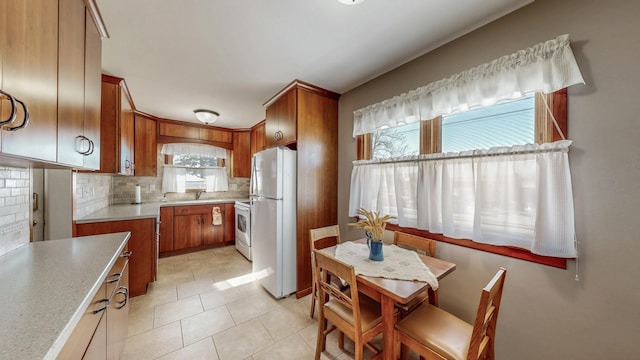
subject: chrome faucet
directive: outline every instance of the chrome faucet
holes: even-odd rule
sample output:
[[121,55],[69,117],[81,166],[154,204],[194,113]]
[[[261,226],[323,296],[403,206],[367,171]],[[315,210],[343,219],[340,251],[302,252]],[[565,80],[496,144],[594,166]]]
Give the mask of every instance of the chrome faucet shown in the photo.
[[198,200],[199,200],[202,194],[206,192],[205,190],[201,191],[198,191],[196,194],[196,195],[195,199]]

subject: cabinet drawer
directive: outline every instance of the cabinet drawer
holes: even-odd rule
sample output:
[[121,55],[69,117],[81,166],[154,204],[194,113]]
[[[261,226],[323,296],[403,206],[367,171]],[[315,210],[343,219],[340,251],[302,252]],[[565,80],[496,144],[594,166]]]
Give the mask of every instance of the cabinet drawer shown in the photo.
[[124,275],[126,264],[127,266],[128,258],[121,255],[111,269],[108,274],[105,280],[106,286],[106,297],[111,298],[119,285],[121,279]]
[[211,204],[207,205],[202,205],[182,206],[174,207],[175,215],[183,215],[202,214],[211,213],[214,206],[215,207],[219,207],[222,213],[224,208],[224,204]]
[[106,290],[106,284],[103,284],[98,291],[85,311],[78,324],[65,344],[58,357],[60,359],[80,359],[90,343],[94,333],[100,322],[107,307],[105,294]]

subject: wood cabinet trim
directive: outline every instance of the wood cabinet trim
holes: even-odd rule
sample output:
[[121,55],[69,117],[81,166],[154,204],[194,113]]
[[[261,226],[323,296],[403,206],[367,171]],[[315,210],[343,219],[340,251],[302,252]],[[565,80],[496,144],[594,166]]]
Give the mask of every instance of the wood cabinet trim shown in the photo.
[[337,93],[327,90],[306,82],[296,79],[286,86],[263,104],[264,107],[268,107],[274,102],[278,100],[282,95],[295,88],[312,92],[322,96],[328,97],[333,99],[338,100],[341,95]]
[[97,29],[102,39],[103,38],[108,38],[110,37],[104,21],[98,6],[95,0],[84,0],[86,6],[93,20],[93,22]]

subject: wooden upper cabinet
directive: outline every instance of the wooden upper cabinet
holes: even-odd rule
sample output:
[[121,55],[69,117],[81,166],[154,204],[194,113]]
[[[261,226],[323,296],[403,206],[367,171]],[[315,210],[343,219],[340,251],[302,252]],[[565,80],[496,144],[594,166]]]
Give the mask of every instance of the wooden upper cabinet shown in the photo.
[[198,137],[201,140],[216,142],[229,143],[233,141],[233,133],[229,131],[225,131],[213,129],[209,129],[199,128]]
[[135,149],[134,153],[135,157],[135,176],[157,176],[157,125],[156,121],[147,117],[137,114],[135,116]]
[[[23,102],[28,108],[30,121],[27,127],[16,131],[7,131],[6,126],[2,132],[2,153],[46,161],[55,162],[57,153],[58,39],[58,2],[49,0],[25,0],[21,1],[2,1],[2,6],[6,6],[3,31],[0,33],[2,49],[2,90],[9,93]],[[13,127],[23,124],[24,113],[20,107]],[[3,111],[8,107],[5,100]]]
[[85,7],[82,0],[59,0],[59,16],[65,20],[59,23],[58,52],[58,132],[57,162],[82,167],[84,163],[84,152],[88,154],[91,149],[89,140],[84,139],[85,95]]
[[101,86],[101,124],[100,137],[101,141],[100,166],[100,172],[109,173],[118,173],[120,164],[120,143],[119,138],[120,114],[120,87],[119,83],[120,79],[103,75]]
[[125,89],[127,88],[122,88],[121,95],[120,136],[120,168],[118,173],[122,175],[134,175],[135,160],[134,159],[135,154],[134,133],[135,128],[134,121],[133,105]]
[[269,104],[266,110],[265,133],[266,148],[291,144],[296,142],[297,130],[296,104],[297,92],[297,88],[291,88]]
[[184,125],[180,125],[169,123],[163,122],[159,124],[159,135],[162,136],[182,138],[195,139],[199,139],[199,128]]
[[250,131],[238,131],[233,133],[233,146],[231,166],[231,177],[250,177],[251,173],[251,155],[250,151],[251,133]]
[[265,149],[266,148],[265,139],[265,122],[264,120],[252,127],[251,132],[251,155],[252,157],[255,153]]
[[100,165],[100,121],[101,39],[96,26],[82,0],[59,0],[59,6],[60,18],[65,19],[59,23],[58,76],[58,115],[57,162],[78,168],[99,169]]
[[100,168],[100,161],[101,145],[100,141],[101,97],[101,71],[102,44],[100,34],[88,10],[86,10],[85,21],[85,65],[84,88],[85,92],[84,101],[84,126],[83,130],[84,136],[92,142],[92,148],[90,153],[85,156],[83,166],[88,169],[96,170]]
[[102,87],[100,137],[100,142],[102,150],[100,153],[100,172],[109,173],[117,173],[123,175],[134,175],[134,107],[128,92],[124,79],[102,74]]
[[233,145],[233,132],[225,129],[216,127],[212,128],[199,125],[187,125],[179,124],[171,120],[159,121],[158,132],[158,141],[161,143],[170,143],[185,142],[209,144],[227,149],[232,149]]

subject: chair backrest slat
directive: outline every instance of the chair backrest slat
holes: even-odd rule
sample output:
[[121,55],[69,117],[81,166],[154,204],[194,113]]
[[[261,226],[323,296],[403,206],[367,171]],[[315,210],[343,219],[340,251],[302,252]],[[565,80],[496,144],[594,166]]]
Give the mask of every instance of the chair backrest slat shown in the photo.
[[497,320],[506,273],[506,269],[500,268],[492,279],[482,291],[477,313],[473,329],[467,360],[475,360],[480,358],[484,358],[485,354],[494,354],[493,348],[495,339],[495,332]]
[[400,232],[396,231],[394,234],[394,244],[401,247],[410,248],[419,252],[423,252],[426,256],[436,257],[436,241],[432,239],[422,237],[415,235]]
[[322,249],[328,247],[333,246],[341,242],[339,227],[338,225],[334,225],[310,230],[309,233],[310,234],[311,250],[318,249]]
[[[353,266],[347,264],[333,257],[328,256],[315,249],[312,254],[315,258],[316,272],[316,281],[321,292],[332,297],[344,305],[353,310],[354,314],[354,319],[359,319],[359,307],[352,304],[358,304],[359,299],[355,272]],[[331,275],[337,276],[347,283],[351,290],[346,294],[331,280]],[[321,294],[320,298],[323,298]]]

